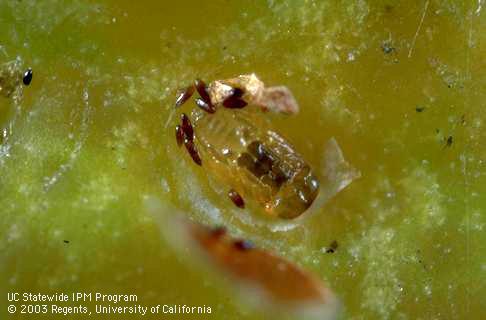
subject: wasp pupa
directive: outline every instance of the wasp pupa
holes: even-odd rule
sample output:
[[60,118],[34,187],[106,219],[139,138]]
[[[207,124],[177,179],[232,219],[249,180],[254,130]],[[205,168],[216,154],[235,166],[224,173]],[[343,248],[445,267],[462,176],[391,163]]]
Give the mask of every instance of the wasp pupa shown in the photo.
[[[265,212],[264,216],[276,218],[282,221],[294,220],[299,217],[311,207],[321,206],[328,198],[346,186],[356,176],[351,173],[343,178],[336,173],[315,171],[286,139],[272,128],[264,113],[250,105],[256,104],[263,109],[269,109],[281,113],[290,110],[298,111],[298,106],[289,90],[284,86],[266,88],[255,75],[249,75],[223,81],[214,81],[207,86],[200,80],[196,81],[193,88],[189,87],[180,93],[176,103],[176,107],[187,101],[196,88],[201,98],[197,99],[197,107],[192,111],[190,127],[186,136],[197,145],[197,153],[189,153],[193,159],[200,154],[204,168],[210,178],[215,177],[219,184],[232,190],[228,194],[232,201],[240,208],[244,207],[243,199],[255,203]],[[342,164],[346,164],[337,145],[333,139],[327,148],[325,158],[332,161],[324,163],[324,168],[332,170],[334,160]],[[332,177],[345,179],[336,184]],[[325,188],[322,187],[321,179],[325,179]],[[189,118],[183,114],[183,119]]]
[[269,216],[287,219],[298,217],[310,207],[319,192],[319,180],[311,168],[290,143],[279,134],[271,129],[265,121],[259,121],[258,117],[245,110],[234,111],[229,109],[220,109],[213,115],[204,113],[199,110],[194,110],[192,116],[195,135],[202,158],[206,160],[203,166],[218,179],[238,192],[243,198],[252,200],[260,205]]

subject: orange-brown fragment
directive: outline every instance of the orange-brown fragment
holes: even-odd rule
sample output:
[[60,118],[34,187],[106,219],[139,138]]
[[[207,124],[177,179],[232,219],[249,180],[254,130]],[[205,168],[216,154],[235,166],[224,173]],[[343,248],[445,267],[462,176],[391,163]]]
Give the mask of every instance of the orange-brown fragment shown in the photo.
[[273,301],[288,305],[314,303],[320,304],[332,301],[332,293],[319,279],[290,262],[268,251],[244,245],[241,240],[236,240],[225,234],[219,234],[216,238],[212,229],[196,224],[184,223],[190,239],[194,240],[208,258],[220,268],[245,284],[255,287]]

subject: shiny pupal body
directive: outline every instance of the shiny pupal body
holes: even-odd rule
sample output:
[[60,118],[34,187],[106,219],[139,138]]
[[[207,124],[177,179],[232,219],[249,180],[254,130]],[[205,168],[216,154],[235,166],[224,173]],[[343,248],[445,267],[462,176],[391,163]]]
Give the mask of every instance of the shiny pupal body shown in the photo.
[[261,114],[256,114],[246,110],[233,110],[221,108],[215,114],[209,114],[197,109],[193,110],[192,115],[195,137],[206,169],[221,182],[235,190],[242,195],[245,200],[253,201],[263,208],[267,216],[289,219],[298,217],[310,207],[319,192],[319,182],[316,176],[303,158],[282,136],[271,129],[268,123]]

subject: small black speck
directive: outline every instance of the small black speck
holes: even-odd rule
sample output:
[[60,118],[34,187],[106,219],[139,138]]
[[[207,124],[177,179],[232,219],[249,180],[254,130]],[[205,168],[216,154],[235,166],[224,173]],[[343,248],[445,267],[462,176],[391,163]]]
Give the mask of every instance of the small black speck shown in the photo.
[[221,49],[226,50],[227,48],[227,46],[223,46],[223,48]]
[[392,43],[386,42],[382,44],[382,49],[385,54],[389,54],[395,51],[395,48],[390,44]]
[[63,240],[64,243],[68,244],[71,242],[68,240]]
[[418,112],[419,113],[424,111],[425,109],[425,107],[417,107],[415,108],[416,112]]
[[453,141],[453,137],[451,136],[449,136],[446,141],[446,147],[450,147],[452,145]]
[[329,247],[326,251],[326,253],[334,253],[338,247],[338,243],[335,239],[334,242],[333,240],[329,246]]
[[31,68],[30,68],[26,70],[23,75],[23,84],[27,86],[30,85],[31,82],[33,77],[33,72]]

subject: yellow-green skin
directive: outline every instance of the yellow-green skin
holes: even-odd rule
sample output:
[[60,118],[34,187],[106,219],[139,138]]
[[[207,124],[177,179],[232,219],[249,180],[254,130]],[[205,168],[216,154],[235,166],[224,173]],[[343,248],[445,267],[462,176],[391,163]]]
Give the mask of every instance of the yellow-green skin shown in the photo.
[[[234,234],[253,240],[257,246],[268,248],[310,270],[329,283],[343,304],[343,319],[483,319],[484,312],[485,197],[485,86],[486,18],[477,1],[430,1],[425,13],[425,2],[369,1],[256,1],[252,2],[184,1],[99,1],[0,1],[0,58],[3,63],[19,56],[36,71],[36,78],[22,96],[22,109],[7,145],[0,145],[0,319],[10,319],[6,292],[94,292],[138,294],[141,305],[168,304],[211,305],[215,311],[210,319],[272,319],[271,315],[248,309],[201,271],[181,262],[163,240],[143,204],[146,196],[154,196],[177,207],[193,219],[210,225],[225,224]],[[195,79],[222,79],[254,71],[269,83],[287,84],[302,107],[297,117],[283,121],[269,117],[278,132],[284,132],[312,166],[319,165],[320,155],[311,151],[334,135],[350,162],[362,172],[362,178],[349,186],[300,228],[272,234],[268,229],[248,226],[233,218],[235,205],[211,191],[204,171],[187,166],[175,143],[172,130],[164,130],[178,87]],[[12,121],[5,113],[12,104],[0,96],[0,110],[3,127]],[[332,255],[325,252],[334,239],[340,245]],[[449,135],[454,135],[452,146],[443,148]],[[178,319],[195,319],[194,315],[174,315]],[[382,50],[385,42],[396,50]],[[73,319],[86,319],[86,315],[73,315]],[[95,302],[85,303],[94,310]]]

